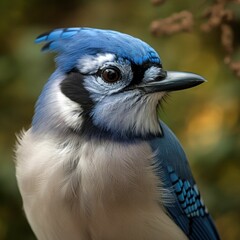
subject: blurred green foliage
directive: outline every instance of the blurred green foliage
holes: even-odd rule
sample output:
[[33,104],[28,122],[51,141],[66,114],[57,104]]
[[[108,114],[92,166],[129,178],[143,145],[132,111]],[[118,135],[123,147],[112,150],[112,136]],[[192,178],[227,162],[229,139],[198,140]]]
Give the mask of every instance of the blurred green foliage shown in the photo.
[[187,9],[191,6],[192,1],[185,0],[174,3],[170,1],[161,8],[154,8],[148,0],[119,1],[113,0],[92,1],[82,0],[62,1],[33,0],[29,1],[19,0],[0,0],[0,148],[0,239],[7,240],[22,240],[35,239],[28,225],[22,210],[22,205],[15,178],[14,156],[15,134],[30,126],[35,102],[44,84],[54,68],[53,56],[40,54],[40,47],[33,44],[34,38],[39,34],[56,27],[79,26],[84,26],[113,29],[134,35],[150,43],[160,54],[166,69],[172,69],[196,72],[208,79],[208,83],[193,89],[172,94],[168,102],[160,112],[161,117],[173,129],[180,139],[186,151],[203,196],[215,220],[223,239],[234,240],[240,239],[240,162],[239,155],[240,151],[239,126],[240,115],[239,100],[240,93],[239,88],[240,83],[223,63],[223,57],[219,46],[218,33],[204,34],[197,31],[155,39],[149,33],[150,22],[155,18],[164,17],[176,11]]

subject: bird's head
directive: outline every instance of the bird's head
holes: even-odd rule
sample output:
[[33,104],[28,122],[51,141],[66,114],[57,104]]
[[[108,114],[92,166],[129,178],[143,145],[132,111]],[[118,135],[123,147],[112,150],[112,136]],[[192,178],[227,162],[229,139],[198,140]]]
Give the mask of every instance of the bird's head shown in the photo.
[[167,92],[193,87],[205,81],[201,76],[192,73],[164,71],[160,58],[153,48],[141,40],[125,34],[113,31],[85,28],[69,28],[67,29],[58,29],[40,36],[36,39],[37,43],[47,41],[42,51],[54,51],[58,53],[56,60],[57,64],[57,69],[46,85],[38,101],[32,127],[37,130],[44,130],[59,129],[65,132],[74,132],[85,137],[109,138],[119,140],[144,139],[161,134],[157,112],[157,107]]

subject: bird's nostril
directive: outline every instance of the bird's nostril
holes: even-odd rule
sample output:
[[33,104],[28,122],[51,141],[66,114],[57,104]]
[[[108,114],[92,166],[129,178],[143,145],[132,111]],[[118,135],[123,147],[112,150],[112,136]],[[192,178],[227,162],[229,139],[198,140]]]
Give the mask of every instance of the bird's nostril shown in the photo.
[[153,82],[158,82],[164,80],[167,76],[167,71],[162,69],[161,69],[157,75],[153,78],[148,79],[147,81],[148,83]]
[[159,75],[155,80],[160,81],[166,78],[167,76],[167,71],[162,69],[161,70],[161,71]]

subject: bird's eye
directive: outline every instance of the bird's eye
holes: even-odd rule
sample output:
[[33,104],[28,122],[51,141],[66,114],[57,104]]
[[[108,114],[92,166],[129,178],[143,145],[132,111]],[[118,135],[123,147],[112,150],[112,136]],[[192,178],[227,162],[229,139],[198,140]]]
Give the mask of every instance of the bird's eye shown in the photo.
[[103,80],[109,83],[113,83],[116,82],[121,79],[121,74],[119,69],[115,67],[107,67],[109,68],[105,68],[101,70],[101,76]]

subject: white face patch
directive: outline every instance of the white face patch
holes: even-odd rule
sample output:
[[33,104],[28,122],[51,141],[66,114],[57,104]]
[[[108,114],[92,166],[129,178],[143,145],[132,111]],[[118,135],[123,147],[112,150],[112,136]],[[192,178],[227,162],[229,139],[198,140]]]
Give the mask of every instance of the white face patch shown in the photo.
[[91,74],[96,72],[104,63],[109,62],[113,62],[115,58],[115,55],[113,54],[108,53],[104,54],[98,54],[95,56],[87,55],[79,59],[77,66],[80,72],[84,74]]
[[113,95],[106,98],[102,101],[97,104],[93,112],[93,121],[97,126],[101,126],[113,132],[113,133],[117,133],[123,136],[126,134],[131,133],[134,135],[143,136],[150,134],[156,134],[161,133],[161,129],[159,123],[159,121],[156,108],[159,102],[164,95],[164,93],[157,93],[144,96],[137,92],[127,92],[120,95]]
[[63,132],[69,128],[76,130],[80,129],[83,121],[81,114],[83,111],[80,105],[67,97],[62,93],[60,84],[66,76],[62,75],[61,77],[55,77],[57,78],[52,80],[46,88],[40,103],[37,103],[36,111],[38,114],[37,116],[35,115],[36,120],[34,124],[35,129],[41,129],[40,133],[43,133],[43,131],[47,131],[55,129],[58,129]]
[[58,107],[57,111],[59,111],[59,115],[60,119],[65,122],[66,125],[73,129],[77,130],[81,127],[82,121],[80,115],[82,111],[82,110],[79,104],[71,100],[67,97],[60,91],[58,91],[57,94],[57,103],[59,107]]
[[146,82],[154,81],[153,80],[158,77],[160,72],[161,72],[161,69],[158,67],[153,66],[149,68],[145,71],[143,81],[143,82],[147,83]]

